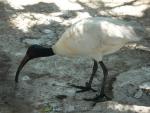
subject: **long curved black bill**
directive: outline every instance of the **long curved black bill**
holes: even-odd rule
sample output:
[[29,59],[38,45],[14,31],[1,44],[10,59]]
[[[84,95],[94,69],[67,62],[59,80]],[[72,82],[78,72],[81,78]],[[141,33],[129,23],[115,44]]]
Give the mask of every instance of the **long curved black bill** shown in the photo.
[[19,74],[22,69],[24,66],[30,59],[27,54],[26,56],[25,54],[25,56],[21,62],[17,70],[15,78],[15,82],[17,83],[18,82]]

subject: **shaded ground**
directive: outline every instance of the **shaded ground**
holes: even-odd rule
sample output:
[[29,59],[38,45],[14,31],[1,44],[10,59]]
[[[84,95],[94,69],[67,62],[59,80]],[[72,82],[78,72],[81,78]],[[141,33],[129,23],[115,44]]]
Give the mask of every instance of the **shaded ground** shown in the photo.
[[[58,0],[23,0],[20,4],[19,0],[1,0],[0,3],[0,113],[57,113],[55,112],[64,113],[141,113],[150,113],[150,93],[142,90],[138,87],[143,83],[150,82],[150,41],[150,4],[149,0],[127,0],[125,3],[118,0],[110,1],[112,0],[92,0],[94,1],[86,0],[69,0],[64,0],[61,2]],[[92,16],[111,16],[124,19],[128,21],[133,20],[142,24],[145,28],[145,34],[144,38],[141,42],[127,45],[118,52],[104,58],[104,61],[109,70],[109,75],[107,89],[107,94],[113,98],[112,101],[99,103],[94,107],[91,106],[93,102],[86,102],[81,99],[85,96],[88,97],[95,96],[95,93],[91,92],[87,92],[80,94],[75,93],[76,89],[72,88],[67,85],[69,83],[81,84],[83,85],[89,78],[92,68],[93,63],[91,60],[84,58],[79,58],[73,59],[56,56],[49,58],[42,58],[29,62],[21,73],[20,78],[20,82],[16,85],[14,82],[14,78],[16,70],[28,46],[32,44],[38,44],[48,46],[54,44],[65,30],[67,28],[79,19],[85,18]],[[98,69],[97,76],[94,80],[93,87],[97,88],[102,79],[102,70]],[[67,95],[63,98],[57,98],[58,95]],[[128,10],[125,8],[128,7]]]

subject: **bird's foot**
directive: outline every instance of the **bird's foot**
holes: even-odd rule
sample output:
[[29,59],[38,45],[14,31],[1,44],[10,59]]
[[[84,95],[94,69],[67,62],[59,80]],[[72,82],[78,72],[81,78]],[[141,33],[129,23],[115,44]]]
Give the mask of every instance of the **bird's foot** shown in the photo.
[[80,86],[72,84],[70,84],[68,85],[76,88],[80,89],[82,89],[75,92],[77,93],[89,91],[92,90],[90,91],[97,92],[96,90],[91,87],[91,83],[90,85],[87,81],[85,85],[86,86]]
[[89,101],[93,101],[94,102],[93,106],[94,106],[99,102],[103,102],[108,101],[113,99],[109,97],[105,94],[99,94],[101,95],[96,95],[96,97],[92,98],[85,98],[82,100]]

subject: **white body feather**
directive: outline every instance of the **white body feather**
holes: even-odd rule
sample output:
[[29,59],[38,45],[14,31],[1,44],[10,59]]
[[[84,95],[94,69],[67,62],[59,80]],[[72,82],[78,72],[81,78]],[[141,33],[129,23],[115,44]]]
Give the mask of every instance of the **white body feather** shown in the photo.
[[141,38],[137,36],[135,31],[134,30],[133,26],[130,25],[130,23],[119,20],[114,19],[110,18],[102,17],[96,17],[94,18],[90,18],[82,20],[73,25],[68,29],[65,32],[62,36],[53,47],[52,47],[55,53],[56,54],[64,56],[74,57],[75,56],[84,56],[89,57],[98,61],[101,61],[103,56],[108,54],[113,53],[117,51],[128,42],[137,41]]

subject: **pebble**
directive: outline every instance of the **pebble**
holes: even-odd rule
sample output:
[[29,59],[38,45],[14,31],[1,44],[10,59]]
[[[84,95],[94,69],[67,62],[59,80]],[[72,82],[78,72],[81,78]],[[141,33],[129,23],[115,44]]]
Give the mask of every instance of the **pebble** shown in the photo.
[[73,112],[75,109],[75,107],[71,105],[68,105],[66,109],[65,108],[66,113]]
[[128,84],[127,87],[128,94],[133,96],[133,94],[134,96],[137,91],[137,87],[131,84]]
[[77,90],[72,89],[66,89],[66,92],[67,96],[73,97],[74,95],[75,97],[76,91]]
[[21,52],[17,52],[16,51],[15,56],[22,56],[24,54]]
[[22,80],[30,80],[30,77],[26,75],[22,77]]
[[138,99],[142,97],[143,93],[144,92],[140,89],[135,93],[134,97]]
[[53,111],[56,112],[61,112],[62,110],[62,108],[58,106],[53,106]]
[[44,29],[43,32],[43,33],[48,34],[53,33],[53,31],[48,29]]
[[56,98],[62,100],[68,97],[65,95],[57,95]]

